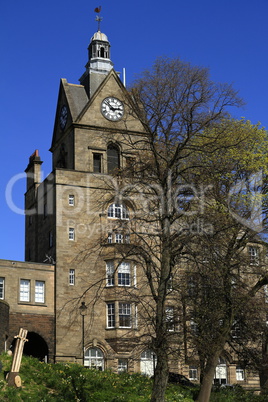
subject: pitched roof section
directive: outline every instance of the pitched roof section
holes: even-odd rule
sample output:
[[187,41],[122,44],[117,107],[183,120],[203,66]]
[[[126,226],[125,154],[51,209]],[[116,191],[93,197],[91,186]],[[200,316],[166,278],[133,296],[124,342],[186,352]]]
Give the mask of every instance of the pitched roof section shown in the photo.
[[[54,127],[52,143],[51,147],[52,149],[56,142],[60,139],[64,132],[77,118],[85,106],[88,102],[88,97],[85,90],[84,86],[80,85],[73,84],[69,84],[66,79],[61,79],[58,98]],[[59,122],[59,118],[61,110],[63,105],[66,105],[68,110],[68,115],[66,125],[63,131],[61,128]]]

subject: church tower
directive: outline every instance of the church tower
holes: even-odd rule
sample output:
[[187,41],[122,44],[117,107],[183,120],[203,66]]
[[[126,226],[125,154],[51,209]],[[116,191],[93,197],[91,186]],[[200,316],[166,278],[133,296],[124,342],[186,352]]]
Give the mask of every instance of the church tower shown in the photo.
[[[130,371],[140,371],[136,356],[139,336],[137,325],[137,285],[141,270],[133,259],[127,258],[122,259],[122,247],[130,247],[131,243],[130,227],[134,214],[134,205],[129,201],[124,202],[120,199],[119,188],[122,183],[121,171],[137,157],[137,150],[133,151],[132,143],[142,143],[141,139],[146,135],[146,131],[136,112],[130,96],[114,69],[110,56],[110,44],[106,35],[99,30],[91,38],[88,50],[89,58],[85,72],[80,79],[80,84],[69,84],[66,79],[61,79],[58,98],[52,142],[50,150],[52,154],[52,172],[41,184],[31,170],[39,168],[40,158],[37,153],[31,158],[27,171],[29,184],[27,188],[25,205],[26,211],[26,235],[25,256],[26,260],[40,262],[48,261],[55,264],[55,361],[78,361],[89,367],[123,369],[128,363]],[[83,341],[81,337],[81,319],[79,307],[82,301],[87,308],[84,323]]]

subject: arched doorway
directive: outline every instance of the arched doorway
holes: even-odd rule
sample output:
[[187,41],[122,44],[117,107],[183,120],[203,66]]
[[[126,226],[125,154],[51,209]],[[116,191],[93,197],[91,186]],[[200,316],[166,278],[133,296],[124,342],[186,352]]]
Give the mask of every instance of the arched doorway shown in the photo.
[[[48,347],[46,341],[38,334],[34,332],[28,332],[27,337],[28,341],[24,344],[23,354],[29,356],[35,357],[41,361],[43,361],[47,362],[48,360]],[[14,339],[12,343],[12,349],[14,353],[14,351],[16,339]]]

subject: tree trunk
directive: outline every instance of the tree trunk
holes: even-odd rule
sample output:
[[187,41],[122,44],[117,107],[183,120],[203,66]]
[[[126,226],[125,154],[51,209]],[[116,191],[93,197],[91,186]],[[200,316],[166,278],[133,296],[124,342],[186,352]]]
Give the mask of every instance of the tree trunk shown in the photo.
[[157,358],[157,363],[155,371],[154,376],[153,388],[151,398],[151,402],[165,402],[165,393],[168,380],[168,357],[166,351],[161,348],[158,353]]
[[260,370],[259,373],[260,382],[261,392],[262,395],[268,395],[268,369],[266,366],[265,368]]
[[218,363],[219,358],[221,351],[217,352],[215,352],[215,354],[208,360],[205,368],[202,382],[199,394],[197,400],[199,402],[209,402],[210,397],[211,393],[212,384],[216,367]]
[[167,335],[166,308],[165,304],[167,293],[167,285],[170,274],[170,253],[169,246],[170,224],[167,218],[164,225],[164,237],[162,241],[163,253],[162,251],[161,271],[158,290],[158,299],[156,305],[156,330],[154,346],[154,350],[157,356],[157,363],[154,375],[154,380],[151,398],[151,402],[165,402],[165,393],[168,380],[168,375],[169,371],[168,364],[168,346]]

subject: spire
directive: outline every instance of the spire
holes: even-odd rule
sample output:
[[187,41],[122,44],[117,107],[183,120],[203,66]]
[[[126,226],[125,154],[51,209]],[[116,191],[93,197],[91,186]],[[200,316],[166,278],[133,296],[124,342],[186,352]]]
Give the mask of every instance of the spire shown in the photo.
[[102,17],[100,17],[101,5],[93,10],[97,13],[96,20],[98,23],[98,30],[93,36],[88,47],[88,61],[86,65],[86,71],[79,80],[80,84],[84,86],[89,97],[91,97],[101,83],[105,77],[113,67],[113,64],[110,58],[110,44],[106,35],[100,31],[100,24],[102,20]]

